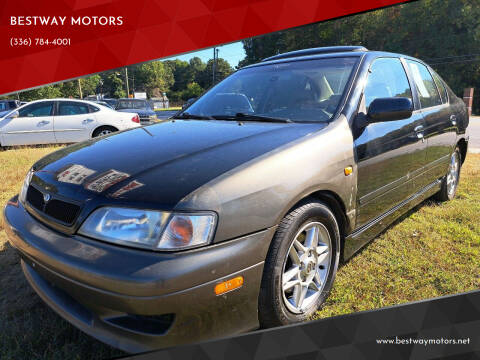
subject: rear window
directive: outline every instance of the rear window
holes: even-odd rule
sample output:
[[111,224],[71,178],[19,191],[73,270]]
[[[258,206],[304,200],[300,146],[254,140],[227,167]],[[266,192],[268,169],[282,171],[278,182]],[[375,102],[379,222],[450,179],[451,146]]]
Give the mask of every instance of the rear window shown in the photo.
[[436,85],[440,93],[442,103],[446,103],[448,102],[448,98],[447,91],[445,85],[443,81],[437,73],[432,70],[431,71],[432,75]]
[[89,109],[87,104],[80,103],[76,102],[66,102],[63,101],[59,102],[59,114],[60,116],[64,116],[79,115],[89,113]]
[[147,102],[145,101],[131,100],[119,100],[116,105],[116,109],[143,109],[147,108]]
[[426,108],[436,106],[442,104],[442,100],[438,91],[435,83],[431,75],[426,66],[418,62],[410,60],[406,60],[409,67],[416,87],[420,102],[422,108]]

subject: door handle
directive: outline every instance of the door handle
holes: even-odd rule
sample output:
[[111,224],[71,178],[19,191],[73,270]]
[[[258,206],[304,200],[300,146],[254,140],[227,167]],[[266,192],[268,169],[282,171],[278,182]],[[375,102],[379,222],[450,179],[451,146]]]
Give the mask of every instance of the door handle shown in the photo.
[[423,131],[423,127],[424,129],[423,125],[419,125],[415,127],[414,130],[414,131],[418,133],[419,132]]
[[50,121],[42,120],[44,121],[41,121],[37,124],[40,125],[46,125],[50,123]]
[[86,119],[82,121],[83,124],[87,124],[94,121],[93,119]]
[[454,124],[454,127],[457,123],[456,119],[456,115],[451,115],[450,118],[450,120],[453,126]]

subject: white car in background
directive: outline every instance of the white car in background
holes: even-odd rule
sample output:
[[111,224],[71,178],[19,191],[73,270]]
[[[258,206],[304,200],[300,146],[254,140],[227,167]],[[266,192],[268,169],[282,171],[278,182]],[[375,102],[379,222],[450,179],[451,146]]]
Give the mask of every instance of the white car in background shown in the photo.
[[45,99],[27,103],[0,118],[0,146],[5,146],[80,142],[91,138],[108,134],[116,131],[123,130],[140,126],[139,114],[118,112],[105,106],[89,101],[69,99]]

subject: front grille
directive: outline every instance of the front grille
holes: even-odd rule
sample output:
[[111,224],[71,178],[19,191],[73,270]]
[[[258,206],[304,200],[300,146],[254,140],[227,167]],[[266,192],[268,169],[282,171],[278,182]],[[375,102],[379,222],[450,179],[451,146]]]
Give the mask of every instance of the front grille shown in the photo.
[[72,224],[76,217],[80,209],[78,205],[73,204],[59,200],[53,199],[46,204],[45,209],[45,213],[53,218],[58,220],[67,224]]
[[56,220],[65,224],[71,225],[75,220],[77,216],[80,211],[80,206],[61,200],[57,199],[53,199],[45,203],[43,193],[34,187],[30,185],[27,191],[26,199],[29,204],[41,213],[43,213]]
[[28,190],[27,191],[27,200],[32,206],[38,210],[43,211],[44,202],[43,198],[43,194],[38,190],[32,186],[29,186]]

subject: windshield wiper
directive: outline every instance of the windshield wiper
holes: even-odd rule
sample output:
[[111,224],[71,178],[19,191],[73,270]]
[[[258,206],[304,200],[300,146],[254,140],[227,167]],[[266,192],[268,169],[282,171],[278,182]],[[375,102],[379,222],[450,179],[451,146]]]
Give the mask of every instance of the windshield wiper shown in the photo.
[[182,113],[171,118],[178,119],[193,119],[206,120],[210,120],[214,119],[213,117],[209,116],[205,116],[201,115],[191,114],[187,112],[184,112]]
[[236,115],[212,115],[211,117],[215,119],[233,120],[242,121],[253,121],[268,122],[272,122],[291,123],[292,121],[291,119],[285,118],[270,117],[268,116],[259,115],[243,113],[236,113]]

